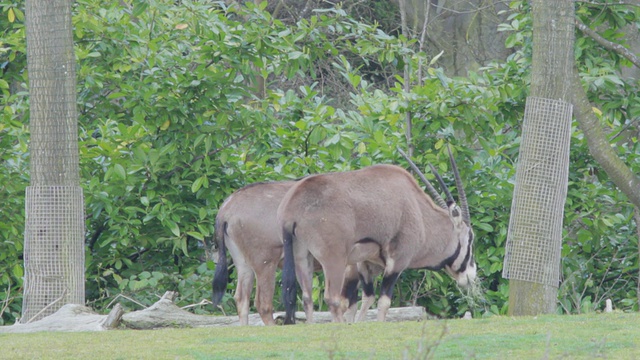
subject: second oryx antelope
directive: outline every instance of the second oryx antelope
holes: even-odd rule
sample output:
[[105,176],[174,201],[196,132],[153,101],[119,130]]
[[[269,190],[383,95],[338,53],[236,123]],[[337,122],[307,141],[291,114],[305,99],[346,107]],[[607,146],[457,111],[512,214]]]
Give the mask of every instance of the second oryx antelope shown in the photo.
[[[215,307],[219,304],[227,288],[228,276],[226,253],[228,248],[237,270],[237,283],[234,297],[241,326],[247,325],[250,306],[250,296],[256,279],[255,306],[265,325],[274,325],[273,312],[273,300],[276,270],[282,258],[283,246],[280,237],[281,231],[276,222],[276,212],[281,200],[295,182],[286,181],[282,182],[256,183],[246,186],[238,190],[228,197],[220,208],[217,216],[214,243],[218,248],[218,258],[213,283],[213,295],[212,300]],[[311,292],[311,283],[302,282],[301,287]],[[312,317],[313,308],[312,303],[306,307],[308,316]]]
[[438,205],[419,187],[412,175],[402,168],[392,165],[373,165],[359,170],[310,176],[297,182],[283,199],[278,210],[278,221],[282,231],[284,246],[284,261],[282,277],[283,295],[286,311],[285,324],[294,322],[293,316],[296,305],[295,273],[298,261],[305,261],[311,253],[322,266],[325,277],[325,300],[329,307],[334,321],[342,322],[348,305],[347,297],[354,287],[354,268],[356,264],[364,279],[369,276],[366,264],[382,266],[384,272],[378,305],[378,320],[384,321],[391,302],[393,288],[401,272],[408,268],[445,269],[463,288],[471,284],[476,278],[476,266],[472,256],[473,232],[470,226],[468,205],[453,156],[449,153],[462,208],[458,207],[438,174],[434,173],[447,194],[447,203],[433,190],[432,196],[437,197]]

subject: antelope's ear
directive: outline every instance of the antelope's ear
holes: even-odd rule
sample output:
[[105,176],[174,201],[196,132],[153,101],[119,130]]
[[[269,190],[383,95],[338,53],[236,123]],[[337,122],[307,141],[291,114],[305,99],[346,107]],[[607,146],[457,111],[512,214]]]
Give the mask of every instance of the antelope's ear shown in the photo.
[[460,208],[455,202],[451,202],[448,206],[449,213],[452,220],[456,226],[460,226],[458,225],[463,222],[461,209]]

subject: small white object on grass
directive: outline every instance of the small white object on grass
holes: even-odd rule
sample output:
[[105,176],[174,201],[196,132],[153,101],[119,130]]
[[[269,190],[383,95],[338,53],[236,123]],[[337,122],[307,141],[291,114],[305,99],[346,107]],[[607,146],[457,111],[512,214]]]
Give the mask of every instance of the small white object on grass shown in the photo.
[[466,311],[462,318],[463,319],[467,320],[472,319],[472,316],[470,311]]
[[611,299],[606,299],[605,304],[605,313],[609,313],[612,312],[612,303]]

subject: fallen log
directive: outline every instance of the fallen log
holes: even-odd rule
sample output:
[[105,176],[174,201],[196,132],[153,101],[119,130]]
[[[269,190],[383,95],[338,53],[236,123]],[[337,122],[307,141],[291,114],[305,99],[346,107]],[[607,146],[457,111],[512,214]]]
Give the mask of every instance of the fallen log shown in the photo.
[[[389,308],[386,318],[386,322],[417,321],[427,319],[427,314],[424,307],[398,307],[398,308]],[[330,312],[314,312],[314,323],[326,323],[331,322],[331,316]],[[369,309],[363,322],[377,321],[377,309]],[[279,312],[274,314],[275,321],[280,324],[284,322],[285,314],[284,312]],[[297,322],[306,322],[306,314],[303,312],[296,312],[295,317]]]
[[236,316],[223,316],[197,315],[184,310],[177,306],[171,300],[163,298],[148,308],[142,310],[124,314],[123,316],[122,323],[125,327],[132,329],[151,329],[167,327],[181,328],[190,327],[223,326],[230,326],[240,324]]
[[[0,327],[0,333],[20,333],[46,331],[102,331],[122,327],[132,329],[181,328],[208,327],[239,326],[238,316],[225,316],[197,315],[184,310],[177,306],[173,301],[178,294],[168,291],[161,299],[147,309],[126,313],[118,303],[108,315],[101,315],[94,312],[88,307],[72,304],[65,305],[55,313],[40,320],[25,324],[18,324]],[[424,308],[419,307],[390,308],[386,318],[389,322],[404,321],[414,321],[426,319],[427,315]],[[314,319],[316,323],[326,323],[331,321],[331,316],[329,312],[314,312]],[[258,314],[249,314],[249,325],[258,326],[264,325]],[[376,321],[377,310],[373,309],[368,311],[365,321]],[[298,322],[304,323],[306,319],[304,312],[296,312],[295,316]],[[277,322],[282,323],[284,318],[284,311],[274,314]]]
[[0,327],[0,333],[26,333],[46,331],[59,331],[63,332],[80,331],[100,331],[105,330],[103,323],[107,316],[97,314],[87,307],[75,304],[66,304],[60,308],[57,312],[39,320],[30,323],[24,324],[17,323],[13,325]]
[[[136,329],[152,329],[166,327],[199,327],[222,326],[239,326],[239,321],[237,316],[222,316],[196,315],[181,309],[172,302],[165,300],[160,300],[150,307],[146,309],[126,314],[123,317],[123,323],[127,328]],[[390,308],[385,321],[391,322],[408,321],[414,321],[426,319],[426,310],[422,307],[403,307],[399,308]],[[331,316],[330,312],[314,312],[314,319],[315,323],[326,323],[331,322]],[[254,326],[260,326],[264,325],[258,314],[249,314],[248,324]],[[377,317],[377,309],[372,309],[367,312],[365,322],[376,321]],[[278,312],[273,315],[277,323],[282,324],[285,316],[284,312]],[[297,321],[302,323],[306,322],[306,317],[304,312],[296,312],[295,316]]]

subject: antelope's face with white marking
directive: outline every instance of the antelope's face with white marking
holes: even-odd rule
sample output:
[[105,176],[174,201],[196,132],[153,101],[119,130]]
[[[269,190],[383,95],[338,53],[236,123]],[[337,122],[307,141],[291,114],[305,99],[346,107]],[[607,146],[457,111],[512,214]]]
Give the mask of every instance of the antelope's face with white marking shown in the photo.
[[459,287],[468,288],[475,282],[477,269],[473,255],[473,247],[474,235],[473,231],[465,221],[458,217],[458,222],[454,221],[454,236],[458,241],[458,246],[455,254],[452,258],[450,263],[445,266],[445,271],[455,279]]

